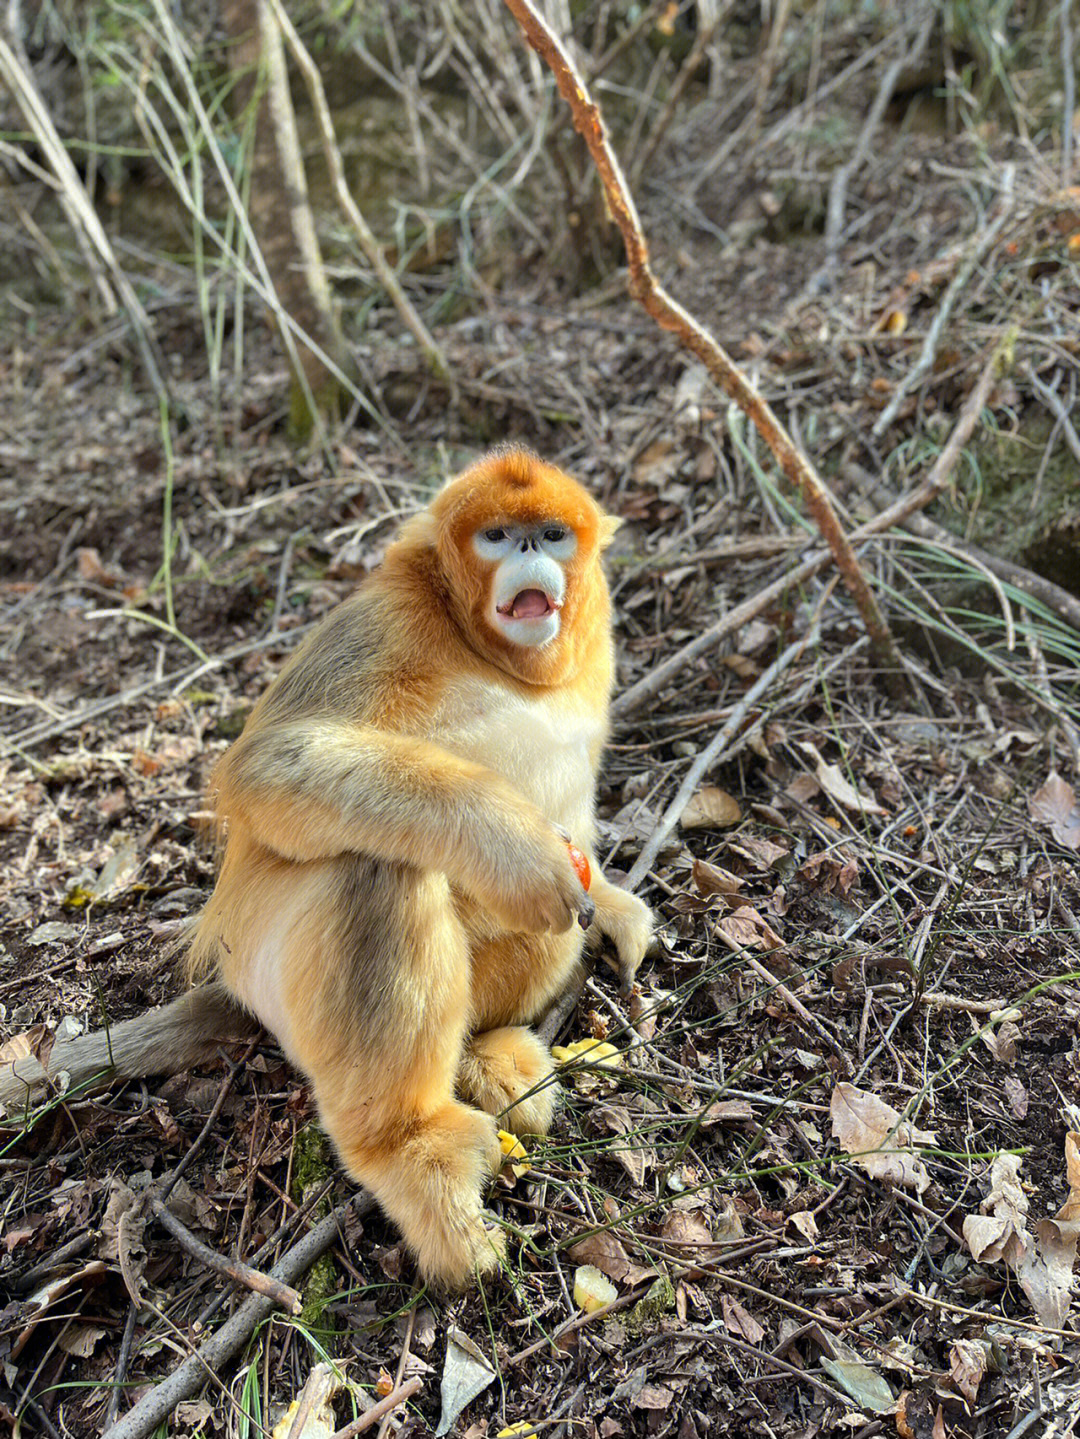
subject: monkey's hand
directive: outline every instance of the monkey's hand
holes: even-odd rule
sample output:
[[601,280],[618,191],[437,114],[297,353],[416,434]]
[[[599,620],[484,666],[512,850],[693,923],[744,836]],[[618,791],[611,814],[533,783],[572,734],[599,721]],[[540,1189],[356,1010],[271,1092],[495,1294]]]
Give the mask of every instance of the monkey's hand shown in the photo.
[[590,926],[595,912],[594,902],[584,889],[564,838],[538,811],[519,813],[520,836],[490,851],[486,862],[473,874],[461,877],[460,882],[511,931],[543,932],[547,930],[566,932],[576,920],[584,930]]
[[218,768],[219,811],[233,823],[243,823],[256,842],[298,863],[353,851],[447,875],[451,882],[477,899],[512,931],[567,931],[576,918],[586,928],[594,910],[574,867],[566,844],[541,811],[500,775],[425,741],[333,720],[311,718],[272,726],[241,736]]
[[594,879],[591,892],[596,902],[595,924],[589,940],[595,945],[602,939],[608,939],[615,949],[621,990],[625,994],[629,992],[642,961],[652,950],[655,919],[649,907],[637,896],[614,885],[599,872],[599,866],[594,866]]

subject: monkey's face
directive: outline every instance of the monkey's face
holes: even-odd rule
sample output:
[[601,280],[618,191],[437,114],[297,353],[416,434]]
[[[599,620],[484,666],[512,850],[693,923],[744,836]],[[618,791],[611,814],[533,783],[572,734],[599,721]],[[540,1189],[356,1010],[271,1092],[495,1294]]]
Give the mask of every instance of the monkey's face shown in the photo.
[[567,567],[580,546],[574,530],[556,517],[534,523],[519,524],[508,521],[489,525],[474,535],[472,543],[475,554],[483,565],[493,566],[489,579],[485,617],[493,632],[504,634],[511,644],[530,649],[548,645],[559,635],[562,611],[567,593]]
[[606,654],[610,648],[610,605],[598,556],[617,526],[576,481],[524,450],[497,450],[443,488],[428,511],[436,532],[435,545],[450,607],[474,651],[529,683],[560,684],[580,672],[598,643]]

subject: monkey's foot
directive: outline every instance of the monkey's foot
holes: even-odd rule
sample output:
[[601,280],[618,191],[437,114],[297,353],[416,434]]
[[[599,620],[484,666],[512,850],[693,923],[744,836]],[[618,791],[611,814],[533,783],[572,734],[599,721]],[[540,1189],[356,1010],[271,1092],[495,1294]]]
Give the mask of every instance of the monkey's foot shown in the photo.
[[652,947],[655,920],[651,910],[640,898],[611,884],[605,878],[600,885],[594,883],[592,892],[596,902],[594,932],[610,940],[616,950],[621,987],[625,993],[629,991],[638,969]]
[[516,1134],[546,1134],[550,1128],[557,1100],[557,1087],[551,1078],[553,1065],[549,1052],[533,1032],[524,1027],[505,1027],[474,1035],[466,1044],[458,1074],[458,1091],[479,1108],[495,1116],[500,1127]]
[[427,1115],[400,1114],[375,1143],[363,1135],[359,1144],[344,1143],[331,1132],[351,1173],[369,1188],[385,1211],[398,1226],[425,1280],[444,1290],[461,1290],[477,1275],[498,1269],[506,1252],[504,1234],[485,1225],[480,1193],[503,1159],[492,1116],[451,1100]]

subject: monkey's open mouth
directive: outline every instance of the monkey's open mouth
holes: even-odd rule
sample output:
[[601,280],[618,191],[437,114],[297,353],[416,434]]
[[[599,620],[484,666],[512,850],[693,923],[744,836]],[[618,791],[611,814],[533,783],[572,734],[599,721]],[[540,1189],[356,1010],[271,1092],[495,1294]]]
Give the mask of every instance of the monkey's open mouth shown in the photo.
[[496,607],[500,615],[515,619],[533,619],[545,617],[555,612],[560,606],[545,593],[538,589],[525,589],[518,593],[508,604]]

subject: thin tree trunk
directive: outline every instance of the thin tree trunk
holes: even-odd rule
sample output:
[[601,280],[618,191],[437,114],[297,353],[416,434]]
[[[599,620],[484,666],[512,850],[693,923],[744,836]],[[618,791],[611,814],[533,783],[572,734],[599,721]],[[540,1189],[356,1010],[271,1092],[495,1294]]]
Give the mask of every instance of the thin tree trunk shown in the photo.
[[[223,0],[222,15],[230,41],[230,61],[238,119],[255,107],[249,178],[249,218],[275,289],[286,312],[343,374],[352,368],[336,318],[315,229],[288,82],[285,53],[279,29],[268,0]],[[292,374],[289,429],[295,438],[306,438],[318,421],[336,422],[340,416],[341,381],[314,351],[297,340],[295,348],[301,367]]]

